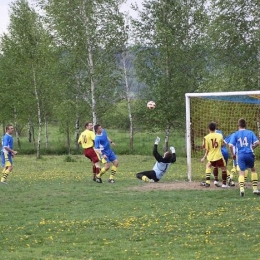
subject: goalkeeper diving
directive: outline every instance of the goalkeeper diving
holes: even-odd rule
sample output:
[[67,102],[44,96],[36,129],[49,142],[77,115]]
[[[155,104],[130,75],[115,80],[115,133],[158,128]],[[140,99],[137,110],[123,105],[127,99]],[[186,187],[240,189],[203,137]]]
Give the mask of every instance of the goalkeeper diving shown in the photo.
[[172,145],[169,150],[170,151],[166,151],[163,156],[158,153],[158,145],[160,141],[160,137],[157,137],[154,144],[153,150],[153,154],[156,160],[156,161],[152,170],[146,171],[141,172],[136,174],[137,178],[144,181],[145,182],[158,182],[168,170],[170,165],[176,161],[176,158],[175,149]]

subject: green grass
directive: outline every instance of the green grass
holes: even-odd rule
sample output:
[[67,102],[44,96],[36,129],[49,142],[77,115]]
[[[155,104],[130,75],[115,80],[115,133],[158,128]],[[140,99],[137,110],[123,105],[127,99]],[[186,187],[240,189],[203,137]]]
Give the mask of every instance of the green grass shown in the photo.
[[[226,190],[163,190],[155,189],[148,191],[140,190],[147,185],[135,178],[135,173],[152,167],[154,160],[151,156],[119,156],[120,164],[115,184],[107,184],[108,172],[103,179],[103,185],[92,182],[91,163],[81,155],[72,156],[69,163],[67,156],[46,156],[39,160],[32,156],[17,156],[15,160],[14,171],[9,177],[9,185],[0,185],[0,194],[1,198],[0,207],[0,255],[2,260],[25,260],[90,259],[94,260],[179,259],[260,259],[259,230],[260,196],[253,196],[251,189],[246,189],[246,197],[240,199],[237,187]],[[186,180],[186,158],[179,158],[160,182],[165,183]],[[198,181],[201,176],[193,176]]]

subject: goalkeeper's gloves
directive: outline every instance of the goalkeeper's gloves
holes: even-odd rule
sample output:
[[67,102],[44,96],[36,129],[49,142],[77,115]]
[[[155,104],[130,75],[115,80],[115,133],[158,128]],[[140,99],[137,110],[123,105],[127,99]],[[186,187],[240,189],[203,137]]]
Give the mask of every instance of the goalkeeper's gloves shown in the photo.
[[170,151],[173,153],[175,153],[175,149],[172,145],[170,148]]
[[155,140],[155,143],[157,146],[160,141],[160,138],[157,136]]

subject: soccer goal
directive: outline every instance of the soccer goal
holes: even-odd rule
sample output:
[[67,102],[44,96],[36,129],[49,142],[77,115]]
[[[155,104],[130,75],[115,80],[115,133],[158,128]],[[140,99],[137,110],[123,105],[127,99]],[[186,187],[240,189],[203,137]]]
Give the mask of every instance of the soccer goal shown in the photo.
[[[244,118],[247,123],[247,128],[255,132],[258,137],[260,133],[260,91],[245,91],[243,92],[224,92],[202,93],[185,93],[186,103],[186,144],[188,179],[190,181],[194,178],[198,178],[202,179],[205,178],[205,163],[199,163],[205,152],[202,148],[203,137],[208,134],[208,124],[213,121],[217,123],[217,127],[227,136],[237,130],[238,118]],[[256,148],[255,153],[256,159],[260,157],[260,149]],[[228,167],[232,165],[232,160],[229,160]]]

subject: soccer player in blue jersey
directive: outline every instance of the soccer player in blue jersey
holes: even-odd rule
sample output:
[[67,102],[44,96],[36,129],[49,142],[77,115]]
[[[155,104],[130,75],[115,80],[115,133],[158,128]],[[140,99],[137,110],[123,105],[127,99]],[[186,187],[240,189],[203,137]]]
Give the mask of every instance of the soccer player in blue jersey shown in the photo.
[[12,134],[14,130],[13,126],[12,125],[8,125],[6,128],[6,132],[2,139],[2,147],[1,154],[3,171],[3,175],[1,179],[1,183],[3,184],[7,184],[7,182],[6,181],[8,176],[11,172],[13,168],[13,163],[12,159],[17,153],[17,151],[13,150],[13,139]]
[[102,127],[100,124],[98,124],[94,126],[95,134],[96,132],[95,141],[95,149],[99,154],[102,158],[106,160],[105,164],[102,168],[99,174],[96,175],[96,182],[101,183],[102,183],[101,175],[102,176],[110,167],[111,162],[113,165],[111,168],[111,173],[108,181],[109,183],[113,183],[115,182],[114,177],[117,171],[117,168],[119,163],[116,155],[112,149],[111,149],[110,145],[111,143],[114,147],[116,145],[115,144],[107,135],[106,131]]
[[136,174],[137,178],[144,181],[145,182],[158,182],[168,170],[170,165],[176,161],[175,147],[170,147],[170,151],[165,152],[163,156],[159,154],[157,150],[160,139],[158,136],[155,141],[153,150],[153,154],[156,160],[156,162],[154,165],[153,169],[148,171],[144,171]]
[[238,120],[238,130],[232,136],[229,144],[231,153],[234,159],[236,159],[236,156],[233,151],[233,147],[237,147],[237,160],[239,168],[240,168],[239,175],[240,194],[242,197],[245,196],[244,182],[245,170],[250,167],[251,171],[251,178],[253,189],[254,194],[260,195],[260,192],[257,187],[258,183],[258,176],[254,164],[254,154],[253,150],[259,145],[259,141],[254,133],[250,130],[246,129],[246,120],[242,118]]

